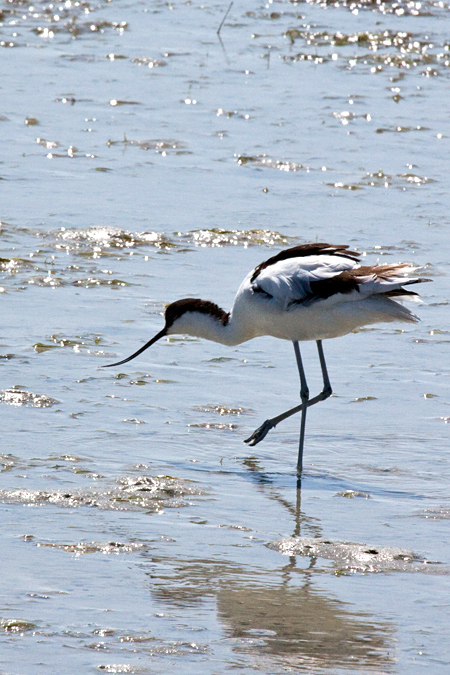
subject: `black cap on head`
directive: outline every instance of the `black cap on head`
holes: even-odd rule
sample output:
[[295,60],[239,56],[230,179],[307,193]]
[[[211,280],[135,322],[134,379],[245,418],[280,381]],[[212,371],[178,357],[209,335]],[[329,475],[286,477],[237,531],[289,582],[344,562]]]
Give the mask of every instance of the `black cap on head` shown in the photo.
[[165,313],[166,324],[164,328],[169,329],[181,316],[187,312],[199,313],[209,315],[218,320],[224,325],[228,324],[229,314],[212,302],[194,298],[185,298],[174,302],[167,306]]

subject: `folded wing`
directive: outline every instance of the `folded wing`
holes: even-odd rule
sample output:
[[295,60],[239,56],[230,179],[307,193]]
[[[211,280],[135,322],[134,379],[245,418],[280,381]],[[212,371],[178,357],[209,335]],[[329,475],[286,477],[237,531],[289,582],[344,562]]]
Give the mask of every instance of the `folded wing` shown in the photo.
[[338,302],[347,301],[355,301],[375,295],[397,296],[418,295],[412,291],[402,287],[430,280],[408,276],[416,270],[408,264],[361,266],[354,259],[333,255],[314,255],[297,258],[282,260],[262,269],[250,285],[254,293],[260,293],[274,301],[286,311],[291,307],[301,305],[307,306],[328,299]]

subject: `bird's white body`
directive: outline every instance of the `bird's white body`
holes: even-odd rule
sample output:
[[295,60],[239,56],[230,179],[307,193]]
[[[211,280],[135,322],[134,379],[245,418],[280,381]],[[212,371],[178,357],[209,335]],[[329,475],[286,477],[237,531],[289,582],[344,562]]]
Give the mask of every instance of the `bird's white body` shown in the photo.
[[279,261],[262,270],[252,283],[253,270],[247,275],[238,290],[228,320],[225,325],[209,314],[186,312],[168,329],[168,333],[187,334],[231,346],[265,335],[292,341],[308,341],[340,337],[362,326],[381,322],[400,321],[413,322],[418,319],[413,313],[384,294],[401,288],[402,284],[411,283],[407,276],[414,268],[402,267],[394,277],[380,278],[373,274],[361,277],[359,289],[346,293],[336,293],[325,299],[311,299],[311,282],[329,280],[347,270],[359,270],[361,265],[351,259],[336,255],[312,255]]

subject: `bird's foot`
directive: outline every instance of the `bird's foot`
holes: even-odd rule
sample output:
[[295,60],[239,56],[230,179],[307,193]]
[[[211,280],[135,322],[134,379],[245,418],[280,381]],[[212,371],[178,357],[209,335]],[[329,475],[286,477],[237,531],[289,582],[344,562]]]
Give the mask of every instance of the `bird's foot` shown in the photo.
[[274,425],[272,424],[271,420],[266,420],[261,426],[256,429],[250,437],[243,441],[251,446],[255,446],[258,443],[264,439],[267,434]]

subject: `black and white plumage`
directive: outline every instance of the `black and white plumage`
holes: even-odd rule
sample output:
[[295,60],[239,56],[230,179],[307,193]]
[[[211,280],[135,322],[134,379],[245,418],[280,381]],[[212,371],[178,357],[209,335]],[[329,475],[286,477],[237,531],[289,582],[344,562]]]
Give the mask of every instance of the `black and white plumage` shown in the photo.
[[[263,439],[270,429],[291,415],[301,411],[302,415],[297,474],[301,474],[306,415],[307,408],[332,394],[323,352],[322,340],[342,336],[362,326],[391,321],[416,322],[419,318],[395,300],[399,298],[418,294],[403,287],[430,280],[411,275],[416,269],[407,263],[366,266],[360,265],[360,255],[347,246],[312,243],[287,249],[261,263],[247,275],[237,292],[232,309],[229,314],[212,302],[189,298],[179,300],[167,306],[165,313],[165,326],[158,334],[128,358],[110,365],[121,365],[136,357],[162,337],[173,334],[186,334],[233,346],[259,336],[271,336],[293,342],[301,381],[301,404],[265,422],[246,441],[252,446]],[[323,378],[323,391],[316,397],[310,399],[298,342],[316,340]]]

